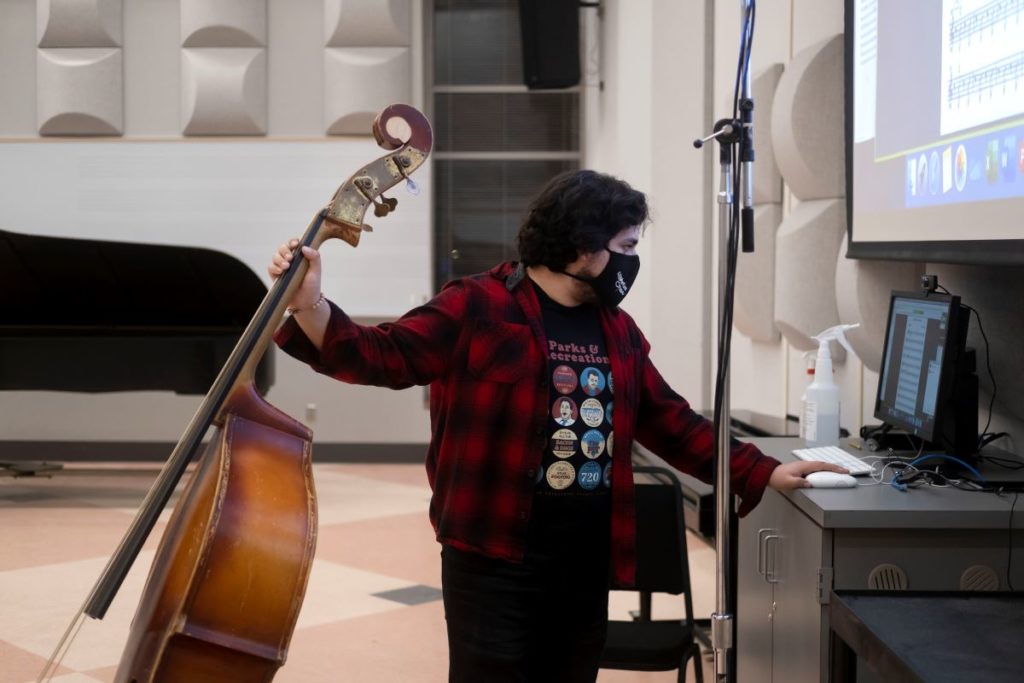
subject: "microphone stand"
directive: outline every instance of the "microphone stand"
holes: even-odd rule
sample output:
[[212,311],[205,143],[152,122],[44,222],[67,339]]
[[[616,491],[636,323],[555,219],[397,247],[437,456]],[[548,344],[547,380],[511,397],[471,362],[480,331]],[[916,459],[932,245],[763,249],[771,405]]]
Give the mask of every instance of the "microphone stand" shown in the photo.
[[[731,458],[730,449],[730,412],[729,369],[738,228],[741,223],[744,252],[753,252],[754,246],[752,163],[754,159],[752,132],[753,101],[750,96],[749,60],[754,21],[754,0],[742,0],[741,44],[733,118],[718,120],[710,136],[693,142],[697,149],[713,138],[720,146],[720,186],[717,198],[719,207],[719,305],[718,364],[715,401],[716,490],[716,610],[711,616],[711,630],[716,682],[734,682],[736,678],[735,636],[737,519],[730,489]],[[738,215],[734,198],[741,193],[741,209]]]

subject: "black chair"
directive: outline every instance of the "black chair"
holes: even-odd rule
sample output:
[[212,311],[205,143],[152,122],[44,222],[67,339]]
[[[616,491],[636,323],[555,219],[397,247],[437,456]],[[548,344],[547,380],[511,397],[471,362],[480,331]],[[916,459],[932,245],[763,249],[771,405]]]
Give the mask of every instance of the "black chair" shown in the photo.
[[[600,661],[600,668],[644,671],[664,671],[679,669],[678,682],[685,681],[687,664],[691,658],[695,659],[696,682],[703,683],[703,671],[699,645],[696,639],[682,502],[683,498],[679,480],[670,470],[661,467],[635,466],[634,473],[652,476],[654,483],[636,483],[635,488],[637,535],[636,584],[628,589],[612,584],[611,590],[627,590],[640,592],[640,609],[632,621],[610,621],[605,645]],[[686,618],[679,620],[652,620],[651,615],[651,592],[683,595]]]

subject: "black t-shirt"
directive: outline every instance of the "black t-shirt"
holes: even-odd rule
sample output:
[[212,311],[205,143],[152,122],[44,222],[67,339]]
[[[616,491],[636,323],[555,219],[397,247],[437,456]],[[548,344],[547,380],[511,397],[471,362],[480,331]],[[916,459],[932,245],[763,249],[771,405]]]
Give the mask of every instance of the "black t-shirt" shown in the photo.
[[570,308],[559,304],[534,285],[541,307],[547,341],[546,356],[550,390],[549,432],[536,482],[528,543],[529,548],[540,551],[553,550],[579,552],[605,552],[609,538],[613,389],[614,381],[597,310],[587,303]]

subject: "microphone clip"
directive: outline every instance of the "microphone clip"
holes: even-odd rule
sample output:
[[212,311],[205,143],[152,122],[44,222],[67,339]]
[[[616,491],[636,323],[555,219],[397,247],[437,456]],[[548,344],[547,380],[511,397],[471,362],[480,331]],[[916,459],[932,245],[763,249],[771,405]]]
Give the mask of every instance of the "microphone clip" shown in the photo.
[[693,143],[694,147],[698,149],[702,148],[704,144],[711,140],[716,140],[723,146],[734,144],[740,141],[740,134],[742,129],[740,121],[733,119],[721,119],[715,123],[712,134],[702,138],[695,139]]

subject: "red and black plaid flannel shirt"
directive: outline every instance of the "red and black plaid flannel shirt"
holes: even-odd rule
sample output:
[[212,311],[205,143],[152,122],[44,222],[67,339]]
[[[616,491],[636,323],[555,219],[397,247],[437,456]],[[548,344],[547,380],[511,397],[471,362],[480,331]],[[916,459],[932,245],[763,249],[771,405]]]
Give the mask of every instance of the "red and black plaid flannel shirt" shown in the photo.
[[[432,301],[411,311],[395,322],[361,327],[334,305],[320,353],[291,319],[274,336],[281,348],[320,372],[346,382],[397,388],[430,384],[431,439],[425,463],[433,494],[429,515],[440,543],[514,561],[523,560],[535,479],[548,434],[549,394],[543,322],[537,296],[516,263],[504,263],[482,274],[450,282]],[[713,475],[713,426],[668,386],[649,359],[650,346],[631,317],[622,310],[601,307],[600,319],[615,379],[615,406],[611,534],[612,564],[618,584],[632,585],[634,577],[635,531],[631,453],[634,438],[681,470],[709,482]],[[742,498],[740,515],[756,506],[777,462],[748,444],[735,444],[732,454],[732,490]]]

